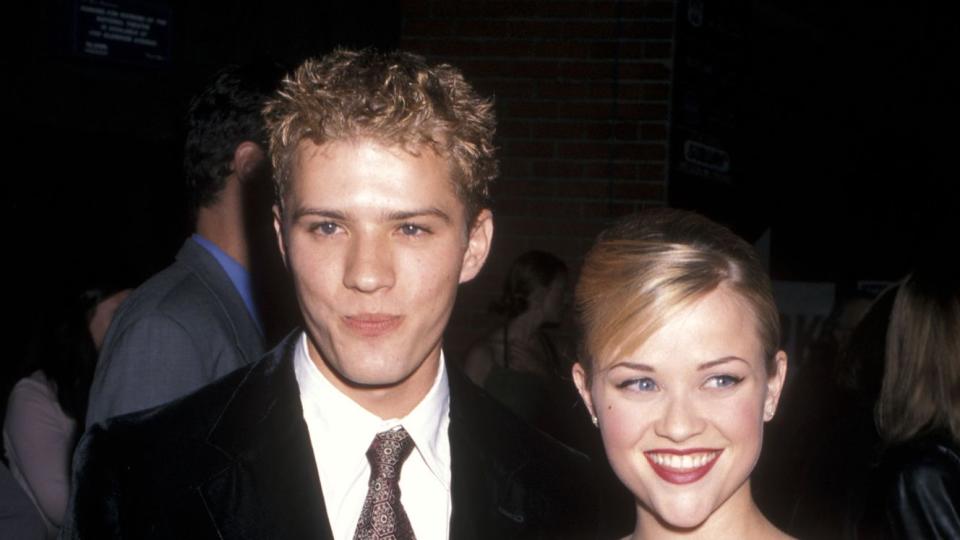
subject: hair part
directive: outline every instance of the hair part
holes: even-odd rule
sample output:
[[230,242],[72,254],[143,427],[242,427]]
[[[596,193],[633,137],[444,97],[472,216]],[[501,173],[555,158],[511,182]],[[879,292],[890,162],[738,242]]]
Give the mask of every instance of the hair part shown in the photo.
[[675,315],[722,286],[726,286],[751,308],[756,319],[767,373],[773,375],[776,371],[775,360],[780,338],[780,322],[768,275],[751,246],[730,230],[695,213],[672,209],[651,209],[622,219],[600,235],[586,257],[575,295],[582,336],[582,363],[588,376],[615,357],[632,354]]
[[397,146],[414,155],[428,148],[449,162],[456,193],[467,209],[468,223],[472,222],[482,209],[490,206],[489,186],[499,173],[492,139],[495,123],[492,100],[481,98],[465,80],[460,71],[447,64],[429,65],[423,57],[405,52],[380,53],[370,49],[358,50],[338,49],[321,58],[308,60],[282,81],[280,89],[264,108],[269,136],[270,155],[275,173],[275,185],[278,204],[282,207],[301,141],[307,140],[319,146],[336,140],[367,139],[390,146]]
[[902,282],[896,296],[890,318],[886,340],[884,376],[875,410],[875,420],[882,438],[888,443],[902,442],[924,432],[945,431],[956,444],[960,444],[960,280],[948,270],[923,269],[914,272]]

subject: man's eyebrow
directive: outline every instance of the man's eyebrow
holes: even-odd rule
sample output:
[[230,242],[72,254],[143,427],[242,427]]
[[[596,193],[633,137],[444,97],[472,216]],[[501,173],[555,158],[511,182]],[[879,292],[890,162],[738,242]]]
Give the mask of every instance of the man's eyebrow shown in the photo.
[[449,215],[445,212],[435,207],[421,209],[408,211],[396,211],[387,213],[386,216],[387,220],[392,221],[402,221],[420,217],[431,216],[437,217],[448,223],[452,221]]
[[293,212],[293,221],[299,220],[301,218],[308,216],[320,217],[337,220],[345,220],[347,216],[343,212],[319,208],[299,207]]
[[740,361],[745,363],[749,363],[741,357],[731,355],[714,360],[703,363],[698,366],[698,371],[706,370],[719,365],[734,361]]

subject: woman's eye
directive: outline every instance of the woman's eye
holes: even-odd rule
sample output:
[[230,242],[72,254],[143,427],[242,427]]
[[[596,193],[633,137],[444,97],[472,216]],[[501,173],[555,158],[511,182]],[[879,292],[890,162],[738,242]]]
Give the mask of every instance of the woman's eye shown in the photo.
[[618,384],[617,387],[621,389],[628,389],[628,390],[644,392],[654,391],[658,389],[656,382],[653,379],[646,377],[629,379]]
[[725,375],[718,375],[710,377],[707,381],[707,386],[713,388],[726,388],[735,386],[743,380],[742,377],[723,374]]

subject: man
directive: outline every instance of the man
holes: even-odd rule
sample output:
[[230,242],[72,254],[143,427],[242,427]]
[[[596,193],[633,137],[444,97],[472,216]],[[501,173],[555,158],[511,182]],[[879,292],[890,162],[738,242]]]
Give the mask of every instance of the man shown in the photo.
[[280,78],[275,69],[251,66],[221,70],[210,85],[192,101],[189,111],[184,165],[194,204],[196,233],[185,241],[173,264],[141,285],[119,309],[106,337],[90,393],[87,426],[119,414],[141,410],[173,400],[261,357],[265,349],[251,275],[252,255],[270,256],[255,243],[258,204],[261,215],[269,217],[269,165],[264,153],[265,134],[261,111],[265,100]]
[[487,189],[498,170],[492,147],[494,124],[491,102],[479,98],[457,70],[447,65],[431,66],[417,55],[340,51],[304,64],[284,82],[266,110],[278,196],[274,219],[279,243],[294,280],[305,326],[252,367],[244,368],[174,404],[92,429],[78,452],[74,513],[65,537],[348,539],[357,538],[438,539],[591,538],[596,530],[596,506],[583,457],[529,427],[477,389],[442,356],[441,339],[460,283],[473,279],[486,260],[494,230]]

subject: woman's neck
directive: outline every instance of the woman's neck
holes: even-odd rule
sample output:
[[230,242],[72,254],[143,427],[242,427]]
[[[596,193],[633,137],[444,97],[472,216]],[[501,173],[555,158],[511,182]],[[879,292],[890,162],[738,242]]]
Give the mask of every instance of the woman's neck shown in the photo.
[[693,529],[680,529],[672,528],[659,520],[646,508],[640,505],[637,506],[637,521],[634,533],[628,538],[632,540],[689,539],[751,539],[786,538],[784,534],[768,521],[753,501],[748,481],[742,486],[701,524]]

